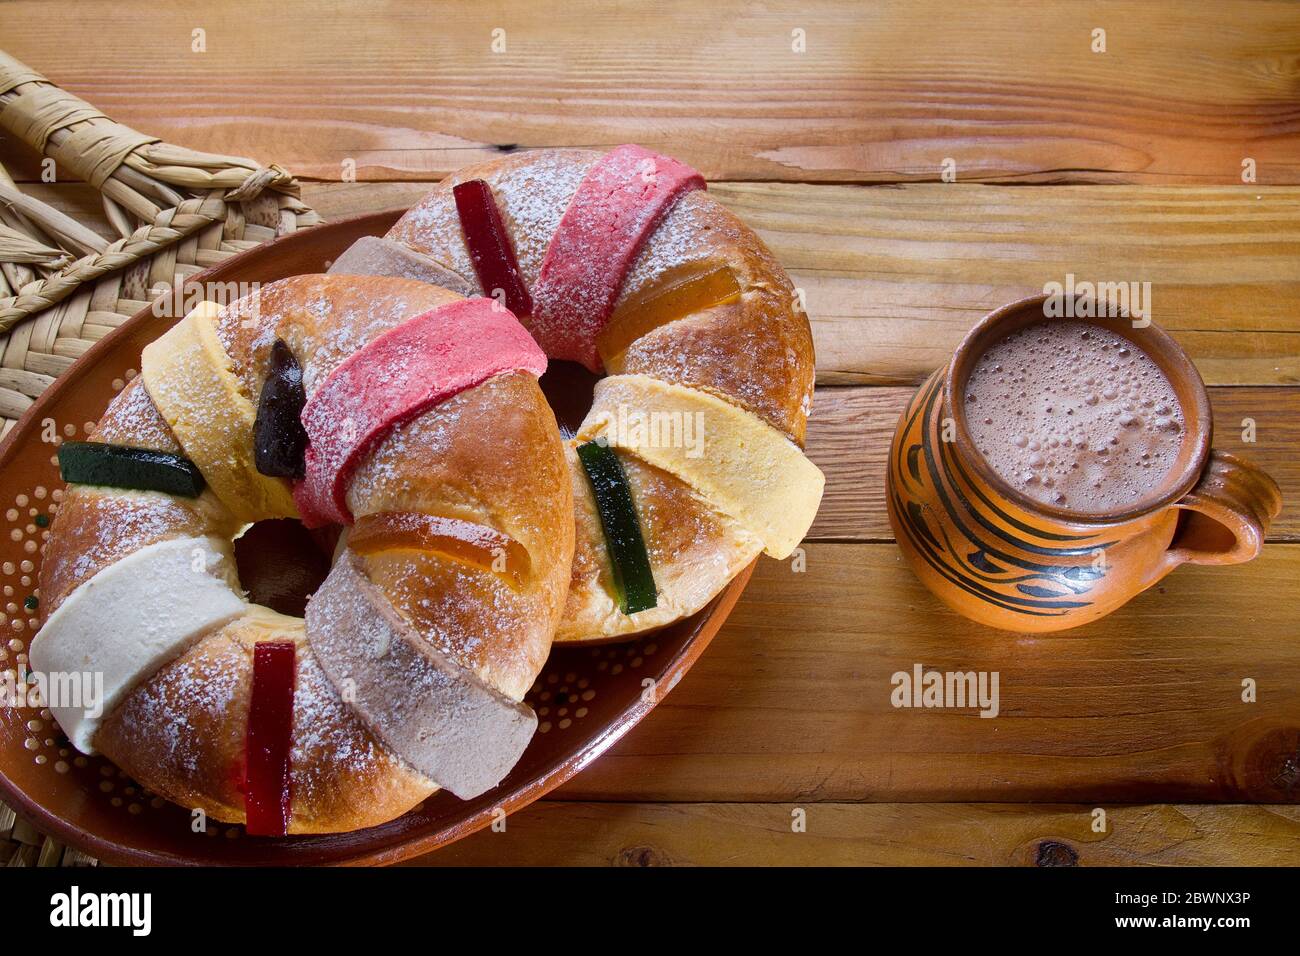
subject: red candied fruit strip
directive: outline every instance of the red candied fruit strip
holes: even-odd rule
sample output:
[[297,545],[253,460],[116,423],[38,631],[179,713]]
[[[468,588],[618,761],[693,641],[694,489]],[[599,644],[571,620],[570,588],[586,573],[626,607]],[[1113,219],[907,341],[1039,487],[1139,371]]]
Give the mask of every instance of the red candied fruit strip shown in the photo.
[[255,644],[254,651],[252,687],[246,735],[245,784],[246,832],[251,835],[283,836],[287,833],[291,812],[290,762],[293,716],[296,652],[293,641],[265,641]]
[[352,517],[345,498],[348,485],[355,468],[388,431],[463,391],[500,374],[523,370],[539,376],[546,370],[546,357],[513,314],[490,299],[479,298],[454,301],[408,320],[361,347],[330,373],[303,408],[302,419],[309,441],[305,456],[305,478],[294,487],[294,497],[304,525],[311,530],[329,524],[352,524]]
[[578,361],[595,373],[603,367],[596,346],[596,337],[610,317],[624,281],[644,240],[672,205],[684,192],[706,188],[702,175],[685,164],[634,145],[623,145],[608,152],[587,172],[569,204],[550,242],[532,293],[533,308],[529,329],[550,358]]
[[532,301],[519,269],[515,253],[490,186],[480,178],[454,185],[453,193],[465,241],[477,276],[486,295],[496,299],[495,291],[501,289],[505,306],[518,316],[528,315],[532,309]]

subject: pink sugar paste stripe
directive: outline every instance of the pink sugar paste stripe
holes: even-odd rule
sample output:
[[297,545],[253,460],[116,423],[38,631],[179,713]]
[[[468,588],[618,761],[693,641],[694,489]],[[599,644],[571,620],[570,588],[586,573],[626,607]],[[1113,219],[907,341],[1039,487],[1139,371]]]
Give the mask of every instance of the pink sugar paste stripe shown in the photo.
[[687,165],[634,145],[622,145],[605,154],[586,174],[570,202],[550,243],[532,292],[533,310],[528,327],[549,357],[578,361],[597,373],[603,368],[594,342],[608,320],[628,272],[644,240],[675,201],[684,192],[707,187],[701,175]]
[[364,456],[392,428],[463,391],[499,374],[519,370],[540,376],[546,370],[546,356],[511,312],[485,297],[453,302],[412,318],[365,345],[334,369],[305,405],[301,418],[308,436],[305,477],[293,491],[304,524],[310,529],[331,523],[349,524],[353,521],[345,500],[351,475]]

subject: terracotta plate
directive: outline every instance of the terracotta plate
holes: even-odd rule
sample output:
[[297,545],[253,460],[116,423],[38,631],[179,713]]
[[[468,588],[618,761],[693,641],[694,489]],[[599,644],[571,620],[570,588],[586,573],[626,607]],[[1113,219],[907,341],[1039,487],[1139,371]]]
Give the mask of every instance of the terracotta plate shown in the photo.
[[[36,827],[107,861],[137,864],[293,864],[390,863],[434,849],[488,825],[499,811],[516,811],[569,779],[613,744],[653,708],[655,701],[643,698],[643,679],[653,678],[660,700],[692,665],[727,617],[749,578],[751,566],[702,612],[672,627],[629,643],[556,648],[526,701],[539,713],[540,729],[514,771],[496,790],[467,803],[441,792],[401,818],[379,827],[341,835],[272,839],[248,837],[242,827],[209,821],[205,832],[194,833],[189,812],[146,791],[103,758],[86,758],[72,751],[55,724],[32,707],[0,707],[0,784],[4,799]],[[163,333],[171,321],[144,310],[93,347],[39,399],[0,446],[0,509],[6,521],[0,540],[0,578],[6,610],[0,672],[22,663],[35,628],[37,614],[28,608],[38,578],[42,535],[61,491],[49,429],[80,439],[138,367],[142,347]],[[199,282],[265,282],[297,274],[320,272],[360,235],[382,235],[402,212],[393,210],[299,232],[232,258],[193,279]]]

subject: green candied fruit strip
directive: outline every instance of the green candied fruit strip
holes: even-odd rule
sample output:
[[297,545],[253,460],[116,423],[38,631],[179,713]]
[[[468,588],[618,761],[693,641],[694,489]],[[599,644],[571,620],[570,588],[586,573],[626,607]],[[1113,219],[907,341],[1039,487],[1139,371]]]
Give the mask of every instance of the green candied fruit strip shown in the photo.
[[204,478],[192,461],[179,455],[153,450],[95,442],[63,442],[58,449],[60,473],[65,482],[137,490],[157,491],[183,497],[198,497],[205,485]]
[[657,607],[657,594],[649,559],[626,475],[614,450],[598,441],[592,441],[578,447],[576,451],[592,489],[612,562],[617,601],[623,613],[630,614]]

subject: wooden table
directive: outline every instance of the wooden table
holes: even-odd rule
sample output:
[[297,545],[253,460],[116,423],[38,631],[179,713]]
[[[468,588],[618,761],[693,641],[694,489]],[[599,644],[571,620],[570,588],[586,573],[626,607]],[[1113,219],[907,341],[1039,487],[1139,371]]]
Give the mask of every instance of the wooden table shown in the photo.
[[[731,620],[699,664],[644,724],[552,798],[419,863],[1149,863],[1300,863],[1300,186],[1300,5],[1284,3],[863,3],[457,4],[242,3],[43,0],[0,5],[0,33],[8,50],[121,121],[184,146],[278,162],[312,181],[303,197],[328,218],[410,203],[446,171],[512,148],[645,143],[701,168],[714,194],[761,232],[807,296],[820,361],[808,450],[828,475],[827,497],[807,545],[805,572],[765,558]],[[1186,347],[1212,388],[1218,446],[1252,455],[1278,478],[1288,502],[1259,561],[1234,569],[1185,568],[1105,621],[1066,634],[1029,638],[983,629],[945,610],[917,583],[892,542],[882,499],[887,440],[908,394],[985,311],[1073,273],[1081,279],[1152,282],[1154,318]],[[999,670],[1002,714],[893,709],[889,675],[918,663],[941,670]],[[34,156],[4,142],[0,158],[33,192],[89,223],[97,214],[84,187],[41,183]],[[1242,702],[1244,679],[1257,682],[1257,702]]]

